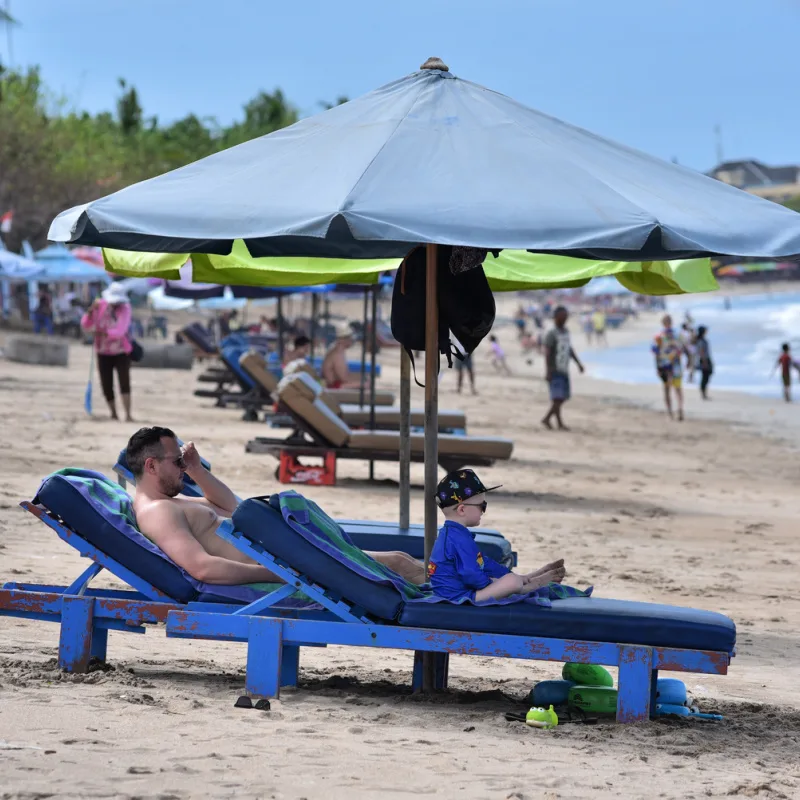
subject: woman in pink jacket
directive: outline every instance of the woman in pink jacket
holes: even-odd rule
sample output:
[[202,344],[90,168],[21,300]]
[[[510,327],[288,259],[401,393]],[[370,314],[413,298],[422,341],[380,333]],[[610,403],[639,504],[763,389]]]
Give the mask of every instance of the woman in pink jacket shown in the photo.
[[103,394],[108,404],[112,419],[118,419],[114,393],[114,373],[116,369],[127,422],[132,420],[131,413],[130,374],[130,354],[133,348],[128,334],[132,313],[127,294],[123,287],[112,284],[102,294],[82,317],[81,326],[84,331],[93,332],[99,372]]

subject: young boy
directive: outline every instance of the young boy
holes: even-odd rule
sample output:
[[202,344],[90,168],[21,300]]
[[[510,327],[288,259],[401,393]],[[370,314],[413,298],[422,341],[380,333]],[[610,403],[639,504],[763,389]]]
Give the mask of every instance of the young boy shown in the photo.
[[563,559],[547,565],[539,570],[523,575],[516,574],[492,559],[482,555],[475,542],[475,535],[468,529],[478,525],[487,507],[486,493],[501,487],[486,488],[472,469],[450,472],[437,486],[437,501],[446,520],[433,547],[428,567],[428,578],[435,594],[453,602],[466,598],[478,602],[532,592],[551,583],[560,583],[565,575]]
[[511,375],[511,371],[506,362],[505,354],[495,335],[490,335],[490,345],[492,354],[491,359],[491,363],[494,368],[507,375]]
[[794,367],[800,376],[800,364],[792,359],[789,342],[782,345],[782,352],[777,361],[776,368],[780,368],[783,386],[784,398],[786,402],[791,402],[791,368]]

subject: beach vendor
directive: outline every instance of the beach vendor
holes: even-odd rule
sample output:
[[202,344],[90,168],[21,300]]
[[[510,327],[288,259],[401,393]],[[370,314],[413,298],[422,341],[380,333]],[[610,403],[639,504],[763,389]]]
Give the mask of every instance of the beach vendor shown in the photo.
[[545,337],[544,342],[546,365],[546,380],[549,386],[551,405],[541,423],[547,428],[552,429],[551,419],[555,417],[559,430],[568,430],[561,417],[562,405],[571,398],[571,389],[569,373],[570,362],[574,360],[580,372],[584,373],[584,368],[571,346],[570,334],[566,327],[568,312],[564,306],[558,306],[554,312],[554,328],[549,331]]
[[480,552],[470,528],[478,526],[488,506],[487,494],[501,486],[486,488],[472,469],[452,471],[437,485],[436,498],[445,520],[432,550],[428,566],[428,577],[435,594],[453,602],[465,599],[477,602],[531,592],[553,583],[560,583],[565,575],[563,559],[549,564],[532,573],[517,574]]

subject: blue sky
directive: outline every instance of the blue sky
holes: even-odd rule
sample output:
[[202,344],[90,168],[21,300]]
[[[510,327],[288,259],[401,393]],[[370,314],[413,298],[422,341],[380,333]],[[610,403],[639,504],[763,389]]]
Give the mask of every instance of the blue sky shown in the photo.
[[[354,97],[414,70],[430,55],[440,55],[455,74],[503,92],[528,105],[621,142],[698,169],[709,169],[716,161],[715,125],[721,125],[724,158],[754,157],[771,164],[800,162],[797,47],[800,40],[800,0],[492,0],[370,1],[279,0],[10,0],[10,10],[22,23],[13,33],[13,65],[40,64],[48,85],[75,106],[93,111],[113,108],[120,76],[137,87],[145,112],[167,122],[191,112],[227,123],[241,115],[241,106],[259,90],[280,87],[304,115],[316,113],[319,101],[343,95]],[[6,37],[0,34],[0,60],[9,61]]]

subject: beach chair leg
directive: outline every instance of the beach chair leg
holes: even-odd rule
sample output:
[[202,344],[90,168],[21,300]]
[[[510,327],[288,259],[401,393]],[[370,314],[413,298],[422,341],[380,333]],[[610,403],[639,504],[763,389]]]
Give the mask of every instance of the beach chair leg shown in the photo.
[[62,601],[62,605],[59,650],[59,667],[69,672],[83,673],[87,671],[92,649],[93,619],[93,598],[81,596],[65,596]]
[[650,710],[649,715],[652,720],[656,715],[657,697],[657,692],[658,670],[656,669],[651,670],[650,689]]
[[299,665],[300,647],[292,645],[283,645],[281,663],[281,673],[280,682],[283,687],[289,686],[293,687],[297,685],[299,669]]
[[90,658],[95,659],[105,664],[107,655],[107,649],[108,629],[93,626],[90,654]]
[[283,658],[282,635],[282,624],[280,620],[254,616],[249,622],[246,682],[246,692],[251,696],[262,698],[278,698],[280,693],[281,671]]
[[616,718],[618,723],[627,723],[645,721],[649,719],[650,713],[652,684],[651,680],[652,672],[652,652],[651,648],[621,645],[619,649],[619,681],[617,712]]
[[[446,690],[448,687],[449,663],[449,653],[434,653],[434,666],[435,670],[434,687],[435,690]],[[422,691],[423,683],[423,651],[415,651],[414,658],[412,681],[412,691]]]

